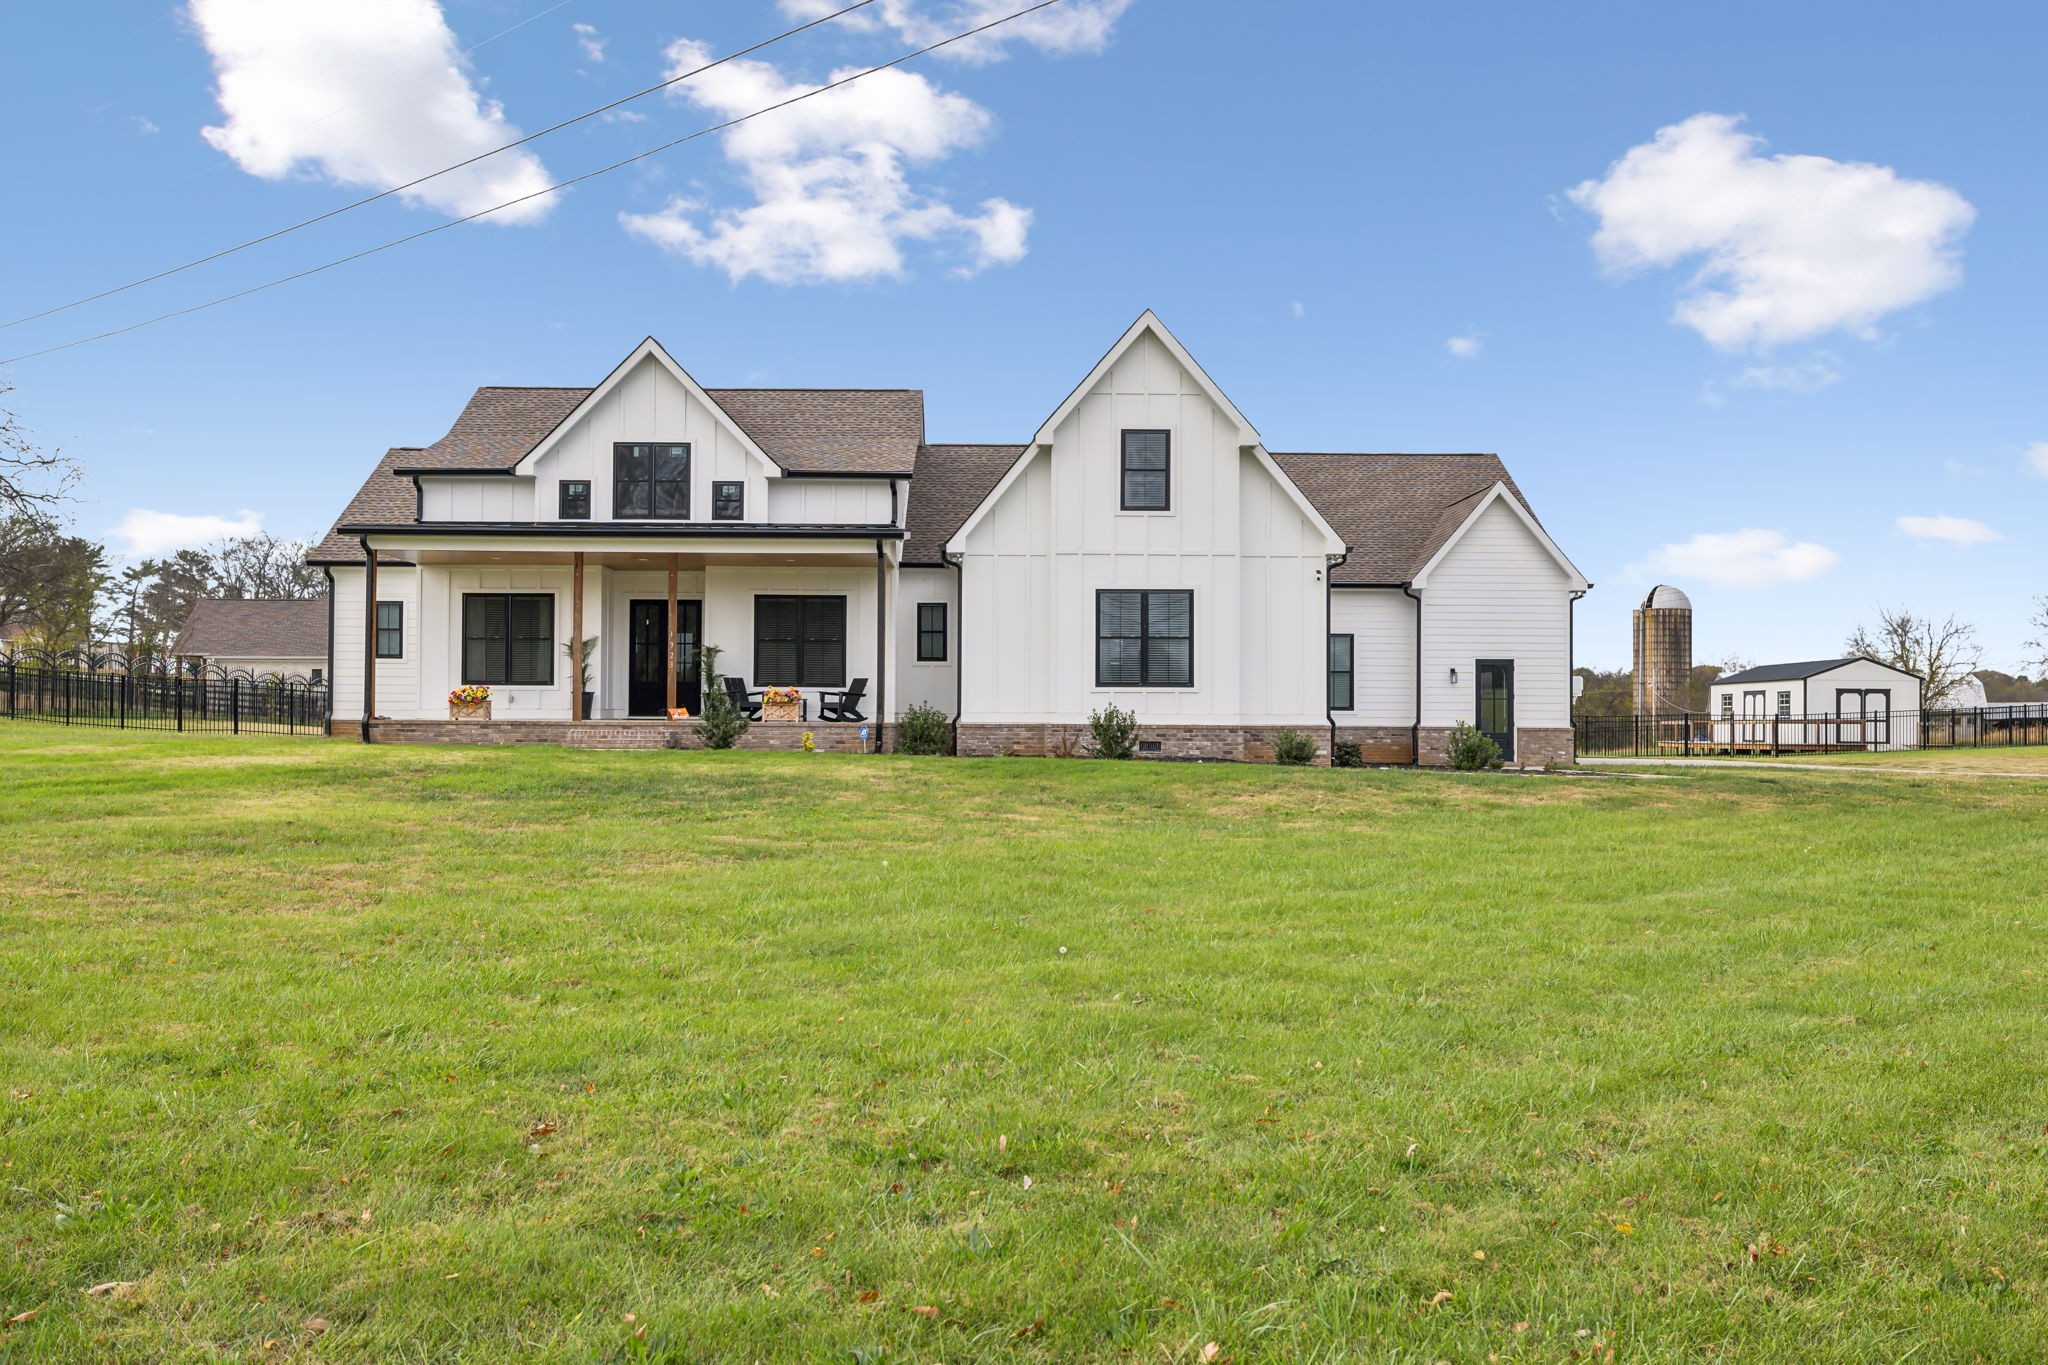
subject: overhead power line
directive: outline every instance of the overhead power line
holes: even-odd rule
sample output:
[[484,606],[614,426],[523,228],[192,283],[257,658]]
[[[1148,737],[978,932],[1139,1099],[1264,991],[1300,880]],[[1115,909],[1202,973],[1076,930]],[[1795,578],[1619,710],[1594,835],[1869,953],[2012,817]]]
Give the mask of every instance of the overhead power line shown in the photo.
[[119,328],[0,360],[2,366],[100,341],[225,304],[350,263],[440,233],[488,215],[607,174],[663,152],[851,84],[1054,5],[1062,0],[1041,0],[1026,7],[866,69],[742,115],[706,127],[621,160],[465,216],[270,281]]
[[44,318],[161,280],[282,237],[406,191],[603,114],[832,21],[875,2],[871,0],[857,2],[678,75],[459,162],[194,260],[49,308],[0,323],[0,331]]

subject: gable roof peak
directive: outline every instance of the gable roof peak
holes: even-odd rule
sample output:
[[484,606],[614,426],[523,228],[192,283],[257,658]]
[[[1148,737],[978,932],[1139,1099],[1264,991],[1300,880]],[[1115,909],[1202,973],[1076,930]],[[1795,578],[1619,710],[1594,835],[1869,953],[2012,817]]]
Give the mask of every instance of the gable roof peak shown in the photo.
[[1193,377],[1205,393],[1238,427],[1241,445],[1262,445],[1262,439],[1255,428],[1152,309],[1148,307],[1132,323],[1040,427],[1033,438],[1033,444],[1048,444],[1055,430],[1068,417],[1111,367],[1140,337],[1150,334],[1164,345],[1174,360]]

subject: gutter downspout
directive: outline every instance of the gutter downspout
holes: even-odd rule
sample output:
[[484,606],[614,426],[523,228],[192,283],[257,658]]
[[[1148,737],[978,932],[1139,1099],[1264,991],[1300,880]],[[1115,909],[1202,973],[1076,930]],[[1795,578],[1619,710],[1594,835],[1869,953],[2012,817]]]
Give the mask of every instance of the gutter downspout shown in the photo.
[[1401,591],[1415,601],[1415,655],[1414,688],[1415,718],[1411,731],[1411,766],[1421,766],[1419,740],[1423,710],[1422,664],[1423,656],[1423,606],[1421,596],[1413,590],[1412,584],[1404,584]]
[[[1334,571],[1348,560],[1348,546],[1346,552],[1336,556],[1326,556],[1325,583],[1325,652],[1324,689],[1329,735],[1329,754],[1332,767],[1336,764],[1337,724],[1334,709],[1330,706],[1329,685],[1329,643],[1332,635]],[[1355,656],[1352,662],[1355,689]]]
[[1576,590],[1570,593],[1567,612],[1567,715],[1574,743],[1572,762],[1577,763],[1575,699],[1573,692],[1573,681],[1576,676],[1575,649],[1575,608],[1577,603],[1591,588],[1584,590]]
[[331,566],[323,566],[322,571],[327,587],[327,641],[325,678],[328,701],[322,727],[322,734],[332,735],[332,706],[335,670],[335,646],[334,634],[336,585]]
[[874,754],[885,753],[884,737],[887,711],[886,703],[888,672],[887,643],[888,639],[887,560],[884,540],[877,538],[875,542],[877,605],[877,647]]
[[964,647],[966,616],[964,609],[964,556],[955,556],[942,550],[942,558],[953,568],[956,578],[955,607],[958,623],[953,633],[953,641],[956,694],[951,729],[951,755],[958,758],[960,750],[960,724],[964,711]]
[[377,560],[367,535],[360,535],[358,540],[365,556],[365,607],[364,670],[362,690],[363,707],[360,725],[360,739],[363,744],[372,743],[371,726],[374,713],[376,620],[376,588]]

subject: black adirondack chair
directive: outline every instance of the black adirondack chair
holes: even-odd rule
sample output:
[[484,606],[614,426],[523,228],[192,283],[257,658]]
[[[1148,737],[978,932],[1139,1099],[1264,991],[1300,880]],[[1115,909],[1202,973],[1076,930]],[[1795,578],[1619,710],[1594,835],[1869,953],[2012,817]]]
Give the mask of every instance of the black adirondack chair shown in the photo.
[[855,679],[850,687],[840,692],[825,691],[819,694],[819,716],[821,720],[843,722],[863,722],[868,718],[858,709],[864,697],[868,679],[864,677]]
[[723,680],[728,696],[733,707],[750,720],[759,720],[761,714],[762,694],[758,692],[749,693],[742,680],[727,675]]

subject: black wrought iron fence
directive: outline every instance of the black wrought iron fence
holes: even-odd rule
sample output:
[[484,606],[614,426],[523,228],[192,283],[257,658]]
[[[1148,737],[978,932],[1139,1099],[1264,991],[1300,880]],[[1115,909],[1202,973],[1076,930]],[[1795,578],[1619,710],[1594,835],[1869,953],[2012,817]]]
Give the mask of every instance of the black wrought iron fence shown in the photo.
[[240,670],[180,668],[163,656],[26,649],[0,653],[0,717],[59,724],[217,733],[322,734],[326,732],[330,699],[327,682],[296,675],[258,674]]
[[1585,757],[1689,756],[1998,747],[2048,744],[2048,703],[2027,703],[1940,710],[1875,712],[1862,715],[1782,715],[1760,716],[1690,714],[1658,716],[1576,718],[1574,724],[1578,753]]

